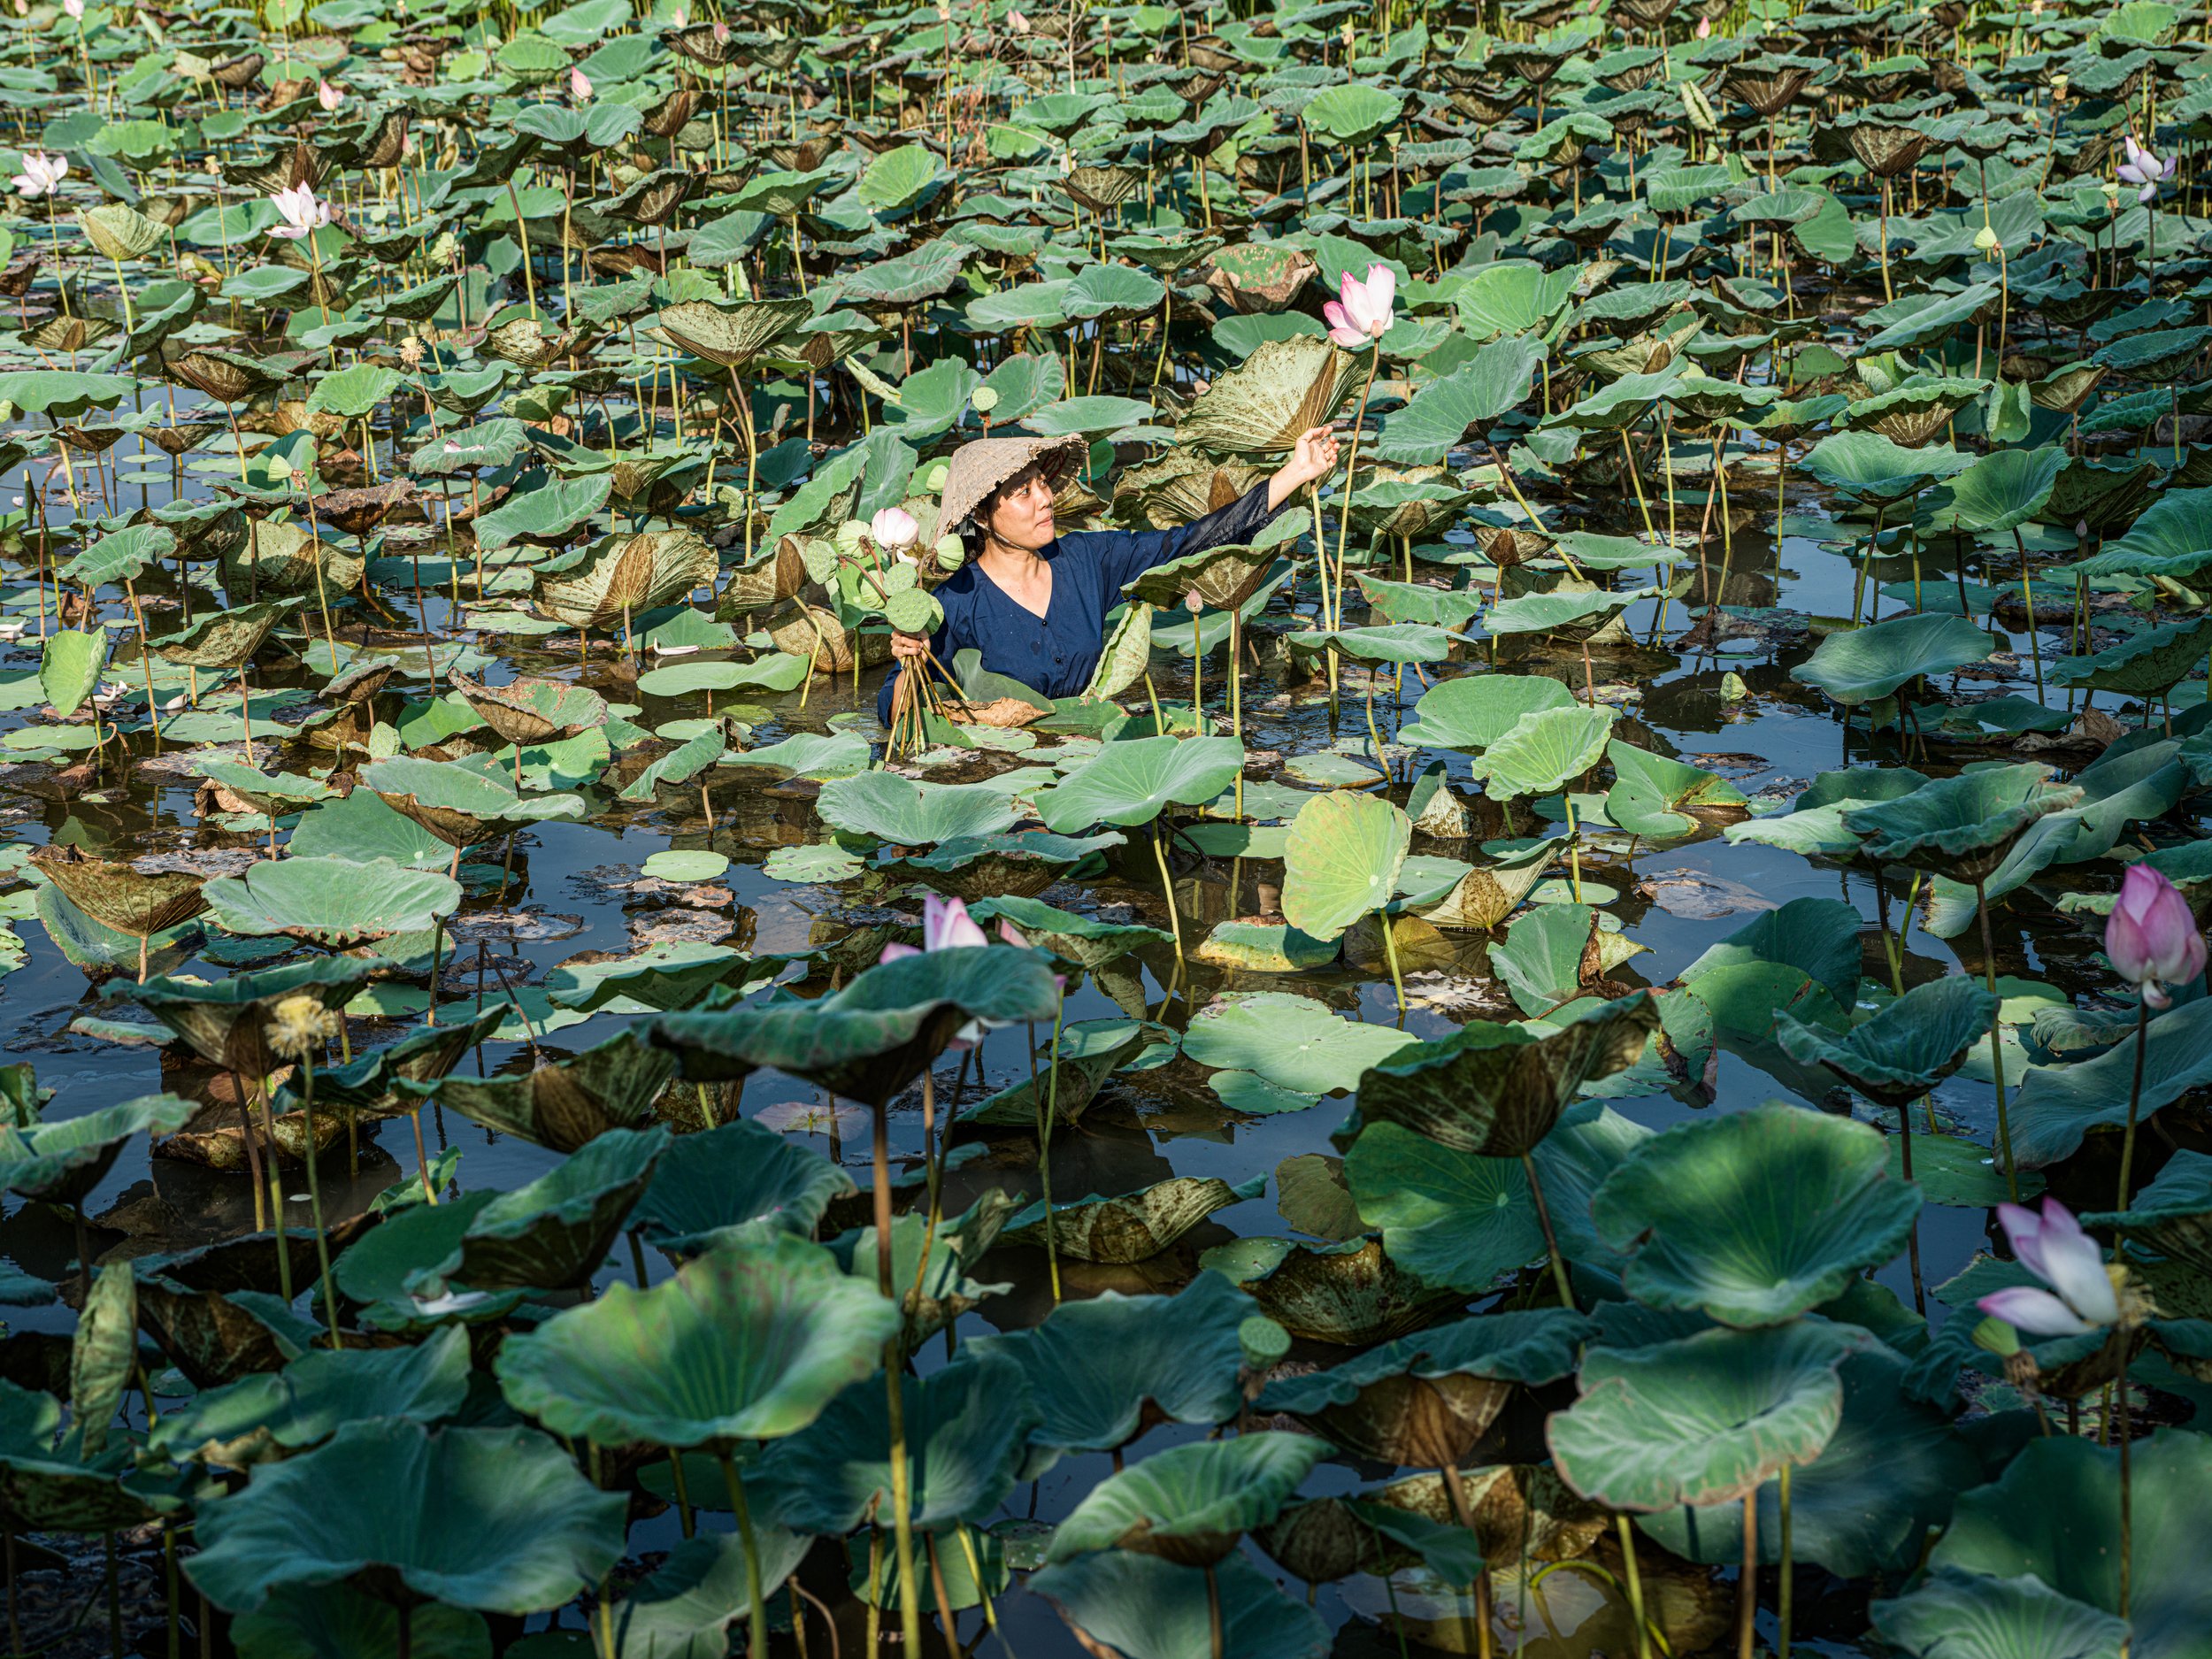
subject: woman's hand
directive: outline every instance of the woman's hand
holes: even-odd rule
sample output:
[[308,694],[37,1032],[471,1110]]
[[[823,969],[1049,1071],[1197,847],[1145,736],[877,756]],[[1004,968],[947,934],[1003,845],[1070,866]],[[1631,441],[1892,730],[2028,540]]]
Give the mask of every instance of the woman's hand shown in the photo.
[[895,630],[892,634],[891,647],[894,657],[902,662],[917,661],[926,657],[930,650],[930,641],[927,636],[907,634]]
[[1279,509],[1299,488],[1329,475],[1338,465],[1340,446],[1332,428],[1325,425],[1309,429],[1297,439],[1290,460],[1270,479],[1268,504],[1271,511]]

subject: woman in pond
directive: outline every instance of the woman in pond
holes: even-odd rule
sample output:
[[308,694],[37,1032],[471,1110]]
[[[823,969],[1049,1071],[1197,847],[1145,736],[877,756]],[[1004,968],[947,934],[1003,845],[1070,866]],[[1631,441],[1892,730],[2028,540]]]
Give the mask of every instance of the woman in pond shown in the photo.
[[968,442],[951,457],[939,520],[940,533],[958,533],[968,549],[966,563],[934,591],[945,618],[933,638],[895,633],[892,647],[899,665],[879,695],[879,717],[889,724],[902,673],[926,653],[949,668],[956,651],[977,649],[984,669],[1020,681],[1048,698],[1075,696],[1087,687],[1104,647],[1105,615],[1119,600],[1121,588],[1145,570],[1210,548],[1250,541],[1302,487],[1328,475],[1338,464],[1339,442],[1325,425],[1302,434],[1285,465],[1239,499],[1183,526],[1168,531],[1057,533],[1053,509],[1056,490],[1087,454],[1081,439],[987,438]]

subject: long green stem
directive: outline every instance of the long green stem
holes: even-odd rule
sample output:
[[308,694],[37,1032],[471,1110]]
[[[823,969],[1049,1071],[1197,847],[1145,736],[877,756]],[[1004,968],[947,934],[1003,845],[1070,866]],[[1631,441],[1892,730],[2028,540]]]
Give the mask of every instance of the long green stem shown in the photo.
[[[1990,1041],[1999,1140],[2010,1200],[2016,1203],[2019,1198],[2018,1179],[2010,1137],[2001,1040],[2001,1010],[1993,1013],[1990,1029]],[[1977,909],[1984,953],[1985,986],[1993,997],[1997,995],[1993,949],[1985,895],[1985,877],[1976,878]]]
[[2129,1106],[2124,1130],[2115,1210],[2124,1213],[2129,1209],[2132,1164],[2147,1040],[2149,1004],[2142,987],[2139,987],[2139,1014]]
[[306,1143],[305,1153],[311,1219],[314,1227],[319,1265],[319,1285],[334,1350],[344,1347],[341,1333],[322,1205],[320,1201],[314,1110],[314,1063],[311,1052],[301,1057]]
[[[903,1416],[904,1322],[902,1312],[898,1331],[884,1346],[884,1364],[887,1379],[890,1470],[902,1629],[908,1654],[918,1654],[921,1649],[921,1612],[915,1569],[909,1471]],[[888,1102],[873,1102],[872,1148],[874,1222],[876,1226],[879,1290],[887,1302],[894,1302],[891,1192],[888,1168]]]
[[757,1540],[741,1479],[730,1453],[726,1449],[718,1454],[745,1557],[746,1580],[749,1609],[749,1659],[767,1659],[769,1636],[766,1610]]

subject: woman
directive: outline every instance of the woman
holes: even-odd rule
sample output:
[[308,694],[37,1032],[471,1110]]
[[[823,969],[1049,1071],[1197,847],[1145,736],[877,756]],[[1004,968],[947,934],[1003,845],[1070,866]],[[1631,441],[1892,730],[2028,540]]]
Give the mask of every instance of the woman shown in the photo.
[[1249,542],[1302,486],[1328,475],[1338,463],[1338,442],[1325,425],[1302,434],[1285,466],[1229,505],[1172,531],[1138,533],[1113,531],[1057,535],[1052,507],[1056,487],[1086,455],[1081,439],[989,438],[970,442],[953,455],[941,502],[939,532],[961,534],[970,550],[967,562],[934,591],[945,618],[933,638],[894,633],[893,651],[900,664],[879,695],[879,717],[889,724],[901,674],[928,652],[949,669],[955,652],[975,648],[986,670],[1016,679],[1047,697],[1073,697],[1086,689],[1103,650],[1105,613],[1118,602],[1123,586],[1148,569],[1209,548]]

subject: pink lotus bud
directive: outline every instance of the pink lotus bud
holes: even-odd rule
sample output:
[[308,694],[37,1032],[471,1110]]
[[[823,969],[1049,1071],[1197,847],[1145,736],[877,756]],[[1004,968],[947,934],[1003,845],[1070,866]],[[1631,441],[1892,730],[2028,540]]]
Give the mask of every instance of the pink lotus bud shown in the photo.
[[1981,1310],[2034,1334],[2069,1334],[2116,1323],[2119,1317],[2118,1301],[2098,1245],[2083,1231],[2070,1211],[2055,1197],[2045,1197],[2040,1216],[2016,1204],[1999,1204],[1997,1213],[2018,1262],[2049,1286],[2054,1294],[2029,1287],[2014,1287],[1979,1300]]
[[1701,41],[1709,39],[1711,33],[1710,19],[1701,17],[1694,31],[1695,38]]
[[1395,277],[1389,267],[1379,263],[1371,265],[1364,282],[1346,271],[1341,277],[1339,299],[1324,304],[1330,338],[1340,345],[1353,349],[1386,334],[1394,321]]
[[1001,938],[1006,942],[1018,948],[1028,948],[1030,942],[1023,933],[1010,921],[1000,919],[997,930]]
[[81,22],[84,15],[84,0],[63,0],[63,7],[65,13],[73,20]]
[[317,96],[319,106],[325,112],[334,111],[340,108],[345,101],[345,95],[342,90],[326,81],[319,81]]
[[572,68],[569,79],[569,85],[572,96],[578,102],[588,101],[593,96],[593,84],[588,76],[579,68]]
[[1031,25],[1025,15],[1017,9],[1009,12],[1007,20],[1011,32],[1017,35],[1025,35],[1030,32]]
[[2152,1007],[2165,1007],[2170,1000],[2159,988],[2159,982],[2186,985],[2204,972],[2207,956],[2206,945],[2187,902],[2167,878],[2146,863],[2131,865],[2107,922],[2104,948],[2116,970],[2129,982],[2139,987]]
[[925,900],[924,950],[928,951],[949,949],[987,946],[989,938],[969,915],[963,901],[932,894]]

